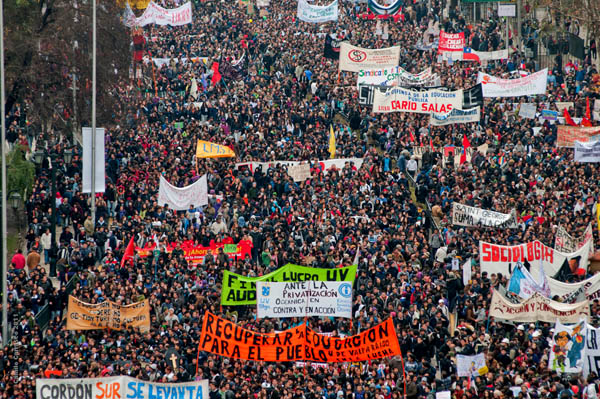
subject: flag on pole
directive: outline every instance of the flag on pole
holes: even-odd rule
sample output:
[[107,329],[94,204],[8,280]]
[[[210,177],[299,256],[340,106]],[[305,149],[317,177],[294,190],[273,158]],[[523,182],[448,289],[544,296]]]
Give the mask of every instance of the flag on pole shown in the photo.
[[132,236],[126,248],[122,258],[121,261],[121,267],[124,267],[126,260],[129,259],[133,260],[134,254],[135,254],[134,247],[134,241],[133,236]]
[[222,76],[221,75],[219,71],[219,63],[217,62],[213,62],[211,69],[212,69],[213,73],[211,80],[211,82],[213,85],[214,87],[220,81]]
[[583,126],[587,127],[591,127],[593,126],[591,120],[591,113],[590,108],[589,97],[586,97],[586,110],[585,117],[582,119],[581,124]]
[[567,109],[565,108],[563,111],[563,113],[566,123],[571,126],[577,126],[570,116],[570,115]]
[[471,144],[466,135],[466,134],[463,135],[462,144],[463,148],[467,149],[471,147]]
[[330,159],[331,159],[335,158],[336,148],[336,143],[334,131],[332,125],[330,125],[329,143],[329,147]]

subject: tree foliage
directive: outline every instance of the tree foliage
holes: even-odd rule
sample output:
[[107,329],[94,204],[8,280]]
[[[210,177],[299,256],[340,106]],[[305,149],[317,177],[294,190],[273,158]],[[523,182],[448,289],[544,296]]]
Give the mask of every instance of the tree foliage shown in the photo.
[[19,147],[15,147],[7,156],[7,189],[9,193],[16,191],[24,198],[27,193],[31,193],[33,187],[35,175],[35,168],[32,162],[26,160],[23,150]]

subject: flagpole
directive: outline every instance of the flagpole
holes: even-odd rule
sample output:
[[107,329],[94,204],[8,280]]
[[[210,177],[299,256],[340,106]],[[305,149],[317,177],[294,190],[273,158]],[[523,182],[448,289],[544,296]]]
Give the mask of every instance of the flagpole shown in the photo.
[[97,39],[96,34],[97,30],[96,21],[96,0],[93,0],[92,4],[93,12],[93,26],[92,39],[93,43],[92,58],[92,130],[92,150],[91,163],[92,161],[91,170],[91,215],[92,223],[95,229],[96,206],[95,202],[96,190],[95,186],[96,182],[95,180],[96,166],[96,87],[97,83],[96,78],[96,51]]
[[7,277],[8,269],[7,236],[7,195],[6,154],[7,148],[6,144],[5,95],[5,79],[4,56],[4,45],[3,34],[4,30],[3,13],[3,0],[0,0],[0,107],[1,153],[1,177],[2,181],[1,186],[1,214],[2,264],[2,344],[5,348],[9,342],[8,331]]

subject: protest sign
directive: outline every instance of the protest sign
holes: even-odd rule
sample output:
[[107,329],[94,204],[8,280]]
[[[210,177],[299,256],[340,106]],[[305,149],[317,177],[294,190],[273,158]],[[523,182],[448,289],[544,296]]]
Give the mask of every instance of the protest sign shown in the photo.
[[310,4],[305,0],[298,0],[297,16],[300,20],[311,23],[318,23],[330,21],[336,21],[338,18],[338,1],[334,0],[331,4],[323,6]]
[[201,140],[198,140],[197,145],[196,154],[196,158],[213,158],[232,157],[236,156],[232,149],[226,146],[213,143]]
[[537,294],[536,294],[525,300],[514,304],[504,297],[496,290],[494,290],[489,310],[489,315],[497,319],[515,322],[555,322],[557,319],[563,323],[575,323],[579,321],[583,318],[587,320],[589,316],[589,301],[585,301],[573,304],[566,304],[554,301]]
[[501,79],[482,72],[478,73],[477,83],[482,83],[483,97],[512,97],[527,96],[545,94],[546,90],[548,68],[518,79]]
[[205,312],[200,341],[199,350],[227,357],[238,359],[272,362],[306,361],[313,362],[343,362],[364,361],[393,356],[400,354],[400,349],[392,318],[381,323],[356,335],[342,338],[324,336],[311,330],[304,323],[294,328],[278,333],[268,333],[264,334],[244,329],[228,320],[219,317],[209,312]]
[[301,182],[305,181],[311,177],[311,169],[309,163],[304,163],[306,164],[292,165],[288,166],[287,170],[289,174],[292,178],[294,182]]
[[556,232],[555,237],[554,249],[564,252],[571,252],[575,251],[583,246],[587,241],[592,240],[590,247],[590,255],[594,253],[593,238],[593,229],[591,223],[589,223],[584,232],[583,236],[576,238],[572,236],[560,225],[558,227]]
[[236,274],[224,269],[223,280],[221,292],[221,305],[252,305],[256,304],[256,283],[260,281],[282,282],[317,281],[345,281],[354,282],[356,275],[357,266],[353,265],[341,268],[329,269],[314,268],[291,264],[287,264],[282,267],[272,272],[262,276],[256,277],[248,277]]
[[400,53],[400,46],[380,49],[367,49],[353,46],[347,42],[342,42],[340,45],[339,70],[344,71],[358,72],[362,69],[375,69],[398,66]]
[[596,141],[594,136],[600,135],[600,127],[587,127],[563,125],[559,125],[557,128],[557,134],[556,147],[574,147],[576,142],[587,143],[587,142]]
[[438,75],[431,72],[431,68],[428,68],[417,74],[413,74],[408,72],[399,66],[389,68],[371,69],[362,69],[358,71],[357,83],[357,87],[364,85],[387,86],[397,86],[404,87],[419,86],[423,87],[430,86],[435,86],[440,84]]
[[449,52],[460,52],[462,53],[465,46],[465,39],[464,32],[456,33],[448,33],[444,31],[440,31],[439,38],[438,53]]
[[590,302],[596,299],[600,299],[600,274],[597,274],[587,279],[579,282],[571,283],[565,283],[549,277],[548,281],[550,288],[552,298],[557,297],[560,302],[567,303],[574,303],[586,299],[590,301]]
[[463,90],[449,91],[434,89],[419,91],[395,87],[382,92],[375,89],[372,112],[377,113],[404,112],[434,114],[449,113],[454,109],[461,109],[463,101]]
[[578,269],[587,270],[589,254],[590,241],[576,251],[569,253],[562,253],[537,241],[511,246],[498,245],[480,241],[479,244],[480,266],[482,271],[488,272],[488,274],[497,273],[502,273],[505,277],[512,273],[508,265],[514,266],[517,261],[525,264],[526,261],[531,264],[531,268],[530,272],[535,276],[543,261],[543,268],[548,275],[553,276],[558,272],[566,261],[574,274]]
[[471,123],[480,121],[480,107],[465,110],[454,109],[448,114],[438,114],[432,113],[429,120],[429,124],[435,126],[443,126],[453,124]]
[[[94,172],[94,185],[96,193],[105,193],[105,128],[96,128],[95,139],[92,134],[92,129],[88,127],[82,127],[82,148],[83,152],[82,157],[82,193],[91,193],[92,185],[92,172]],[[95,157],[93,157],[92,147],[95,151]],[[95,141],[95,145],[92,145],[93,138]]]
[[[325,173],[334,169],[341,171],[347,164],[351,165],[358,170],[362,165],[364,158],[339,158],[337,159],[332,159],[316,161],[311,163],[314,167],[318,167]],[[288,169],[288,174],[290,174],[289,168],[293,166],[297,166],[302,164],[306,164],[306,161],[282,161],[260,162],[251,162],[236,163],[235,168],[239,170],[246,168],[253,173],[259,167],[261,168],[264,174],[269,168],[280,165]]]
[[132,304],[123,306],[108,300],[98,304],[90,304],[81,301],[72,296],[69,296],[68,304],[66,330],[88,330],[109,328],[113,330],[121,330],[130,327],[137,327],[149,329],[150,325],[150,307],[148,299]]
[[567,110],[574,107],[574,103],[572,102],[556,102],[554,103],[559,113],[562,115],[564,109],[568,109]]
[[[251,255],[253,245],[251,240],[242,240],[237,243],[226,243],[222,242],[218,243],[211,242],[211,245],[206,247],[200,245],[196,245],[191,239],[178,244],[174,243],[170,243],[167,247],[162,249],[167,253],[172,253],[179,244],[179,248],[183,253],[183,258],[187,261],[190,268],[203,264],[205,257],[210,254],[215,258],[219,255],[221,251],[232,261],[238,260],[242,260]],[[135,247],[135,253],[141,258],[151,256],[156,249],[156,245],[152,240],[144,247]]]
[[117,376],[113,377],[95,378],[36,379],[36,399],[110,399],[141,398],[150,399],[154,398],[175,399],[209,399],[208,380],[203,380],[184,383],[165,383],[144,381],[126,376]]
[[599,141],[589,142],[584,142],[576,141],[574,149],[574,161],[584,163],[595,163],[600,162],[600,139]]
[[596,328],[591,325],[587,324],[586,327],[587,331],[586,336],[586,346],[584,352],[583,375],[586,379],[588,375],[593,372],[598,376],[600,373],[600,328]]
[[272,282],[260,281],[256,283],[257,307],[257,318],[274,317],[284,318],[289,317],[298,317],[315,316],[352,318],[352,283],[344,282],[308,281],[296,282]]
[[488,370],[485,359],[485,354],[481,353],[479,354],[470,356],[458,354],[456,358],[457,377],[473,377],[480,376],[486,374]]
[[524,118],[531,119],[535,119],[536,109],[536,104],[532,103],[524,103],[520,105],[519,112],[519,117]]
[[582,372],[584,363],[584,354],[586,343],[586,321],[582,320],[573,326],[566,326],[557,320],[555,325],[553,339],[552,339],[550,355],[548,363],[549,369],[561,373],[578,373]]
[[130,25],[140,26],[142,27],[146,25],[154,23],[158,25],[162,25],[179,26],[192,23],[192,11],[191,2],[188,2],[178,8],[172,9],[167,9],[151,1],[148,6],[140,17],[132,19]]
[[482,85],[478,84],[470,88],[463,90],[463,104],[462,109],[469,109],[475,107],[481,107],[483,104],[483,98]]
[[159,185],[159,190],[157,202],[159,206],[167,206],[173,210],[189,210],[191,205],[194,208],[207,205],[208,202],[207,178],[205,174],[192,184],[181,188],[171,185],[161,174]]
[[508,229],[509,228],[513,229],[518,227],[515,211],[508,214],[482,209],[453,202],[452,219],[454,225],[473,227],[488,227]]
[[555,121],[558,119],[558,112],[553,110],[542,110],[541,115],[544,120]]

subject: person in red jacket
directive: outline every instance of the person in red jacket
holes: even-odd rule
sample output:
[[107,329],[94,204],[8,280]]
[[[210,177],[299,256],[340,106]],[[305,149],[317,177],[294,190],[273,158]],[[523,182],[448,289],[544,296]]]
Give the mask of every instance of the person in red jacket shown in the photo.
[[24,269],[26,263],[26,259],[23,254],[21,249],[18,249],[14,256],[12,258],[11,262],[16,270]]

